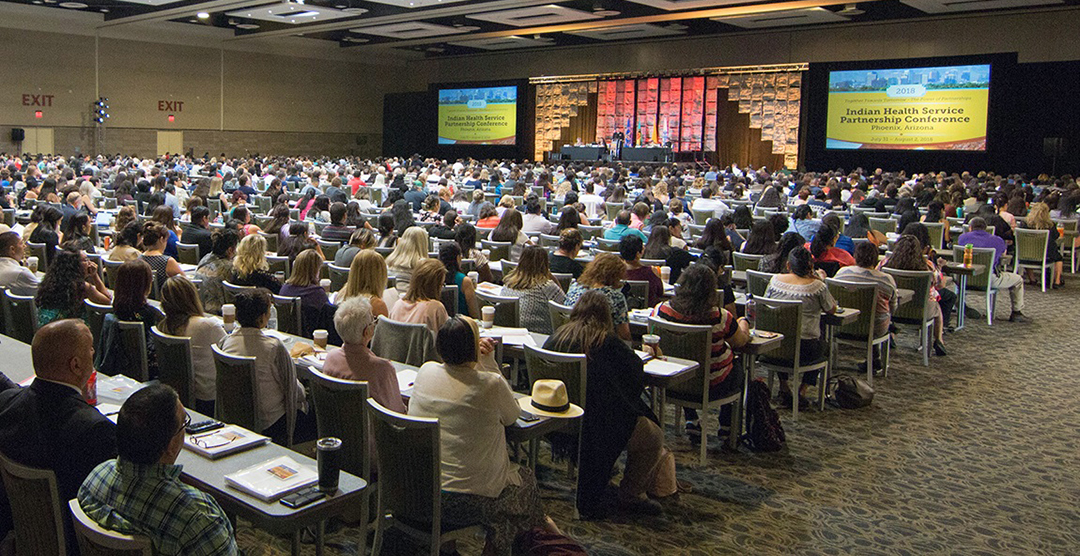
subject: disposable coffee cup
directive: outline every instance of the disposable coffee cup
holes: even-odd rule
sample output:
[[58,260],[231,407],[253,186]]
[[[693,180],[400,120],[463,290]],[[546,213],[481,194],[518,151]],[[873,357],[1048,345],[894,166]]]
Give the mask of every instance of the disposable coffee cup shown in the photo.
[[318,347],[322,349],[326,349],[327,345],[328,331],[324,329],[317,329],[313,331],[313,336],[314,344]]
[[224,324],[229,325],[233,324],[235,320],[235,313],[236,309],[234,304],[223,304],[221,310],[222,308],[222,315]]
[[31,256],[27,258],[27,266],[31,271],[35,273],[38,271],[39,263],[39,258],[36,256]]
[[669,283],[671,272],[671,267],[667,266],[660,266],[660,274],[662,282]]
[[321,279],[320,282],[320,286],[327,292],[329,292],[331,287],[331,280],[329,279]]
[[285,280],[285,275],[284,271],[276,271],[274,275],[276,280],[279,282],[284,282]]
[[468,273],[468,276],[475,286],[475,284],[479,283],[479,276],[478,272],[474,271]]
[[495,308],[491,306],[486,306],[482,308],[482,321],[481,323],[483,328],[491,328],[494,323],[495,312]]
[[318,482],[319,488],[323,493],[332,494],[338,490],[340,474],[340,460],[342,441],[334,437],[325,437],[317,440],[317,452]]

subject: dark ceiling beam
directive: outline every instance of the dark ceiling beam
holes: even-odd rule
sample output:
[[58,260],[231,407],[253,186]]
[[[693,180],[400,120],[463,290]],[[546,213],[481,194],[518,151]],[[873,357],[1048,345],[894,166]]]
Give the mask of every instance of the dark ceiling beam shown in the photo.
[[214,13],[229,10],[243,9],[273,3],[279,3],[272,0],[213,0],[205,2],[153,11],[124,17],[109,18],[97,28],[104,28],[136,23],[143,23],[157,21],[164,21],[193,16],[200,12]]

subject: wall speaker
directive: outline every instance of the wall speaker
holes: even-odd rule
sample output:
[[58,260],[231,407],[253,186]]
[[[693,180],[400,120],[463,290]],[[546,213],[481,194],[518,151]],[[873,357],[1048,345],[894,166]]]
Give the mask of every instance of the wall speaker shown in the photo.
[[25,138],[25,130],[22,128],[11,128],[11,140],[14,142],[22,142]]

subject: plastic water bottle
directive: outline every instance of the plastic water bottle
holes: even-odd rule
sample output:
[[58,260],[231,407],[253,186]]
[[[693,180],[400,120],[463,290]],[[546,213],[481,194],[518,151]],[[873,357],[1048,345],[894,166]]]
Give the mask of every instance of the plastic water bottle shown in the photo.
[[745,308],[745,315],[749,328],[749,332],[751,337],[755,336],[756,324],[756,302],[749,293]]
[[270,309],[270,315],[267,327],[273,330],[278,330],[278,317],[276,307],[272,305]]

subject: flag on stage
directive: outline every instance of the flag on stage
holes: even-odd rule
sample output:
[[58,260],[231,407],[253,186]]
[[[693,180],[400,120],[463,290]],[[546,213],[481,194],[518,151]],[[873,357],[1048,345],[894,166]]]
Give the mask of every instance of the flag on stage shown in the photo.
[[651,129],[651,143],[653,144],[657,144],[659,143],[658,132],[657,126],[654,124]]

